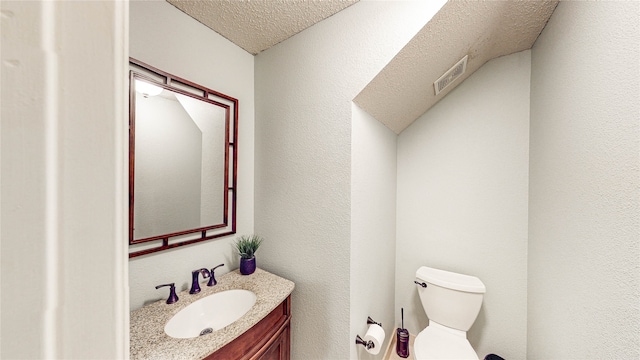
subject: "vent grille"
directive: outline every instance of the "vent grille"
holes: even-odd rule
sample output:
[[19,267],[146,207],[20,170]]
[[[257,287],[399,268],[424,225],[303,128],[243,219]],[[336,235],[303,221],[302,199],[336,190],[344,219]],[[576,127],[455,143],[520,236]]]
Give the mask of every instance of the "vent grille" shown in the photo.
[[466,71],[466,67],[468,55],[465,55],[462,59],[451,68],[437,80],[434,83],[435,95],[437,95],[452,83]]

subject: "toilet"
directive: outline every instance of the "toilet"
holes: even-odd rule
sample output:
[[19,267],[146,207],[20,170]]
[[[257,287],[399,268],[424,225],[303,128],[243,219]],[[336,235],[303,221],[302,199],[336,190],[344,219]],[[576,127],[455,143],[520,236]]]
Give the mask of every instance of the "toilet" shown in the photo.
[[481,307],[486,286],[476,277],[422,266],[416,272],[416,285],[422,305],[429,319],[429,325],[417,335],[414,344],[414,356],[417,360],[440,359],[468,359],[479,360],[478,356],[467,339],[466,334],[475,321]]

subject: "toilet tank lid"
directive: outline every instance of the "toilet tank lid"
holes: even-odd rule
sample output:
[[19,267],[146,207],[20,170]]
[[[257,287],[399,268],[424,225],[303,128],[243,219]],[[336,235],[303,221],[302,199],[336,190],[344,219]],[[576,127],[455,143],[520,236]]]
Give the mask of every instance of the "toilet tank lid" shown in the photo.
[[416,272],[416,277],[428,283],[447,288],[460,291],[476,293],[485,293],[486,289],[481,280],[476,277],[462,274],[455,273],[443,270],[422,266]]

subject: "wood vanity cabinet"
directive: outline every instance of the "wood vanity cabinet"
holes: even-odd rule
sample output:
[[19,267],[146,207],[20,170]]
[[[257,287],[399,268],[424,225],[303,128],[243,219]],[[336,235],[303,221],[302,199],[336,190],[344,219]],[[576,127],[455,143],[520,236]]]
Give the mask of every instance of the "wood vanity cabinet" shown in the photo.
[[288,297],[263,319],[251,328],[230,343],[205,358],[205,360],[290,360],[290,330],[291,308],[291,299],[289,295]]

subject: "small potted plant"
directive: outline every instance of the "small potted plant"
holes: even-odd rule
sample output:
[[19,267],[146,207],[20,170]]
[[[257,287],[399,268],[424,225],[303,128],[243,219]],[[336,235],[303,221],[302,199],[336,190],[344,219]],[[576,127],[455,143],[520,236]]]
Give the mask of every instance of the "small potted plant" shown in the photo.
[[240,273],[244,275],[250,275],[255,271],[256,267],[256,262],[255,253],[258,249],[264,239],[256,235],[246,236],[242,235],[235,242],[235,247],[241,258],[240,261]]

